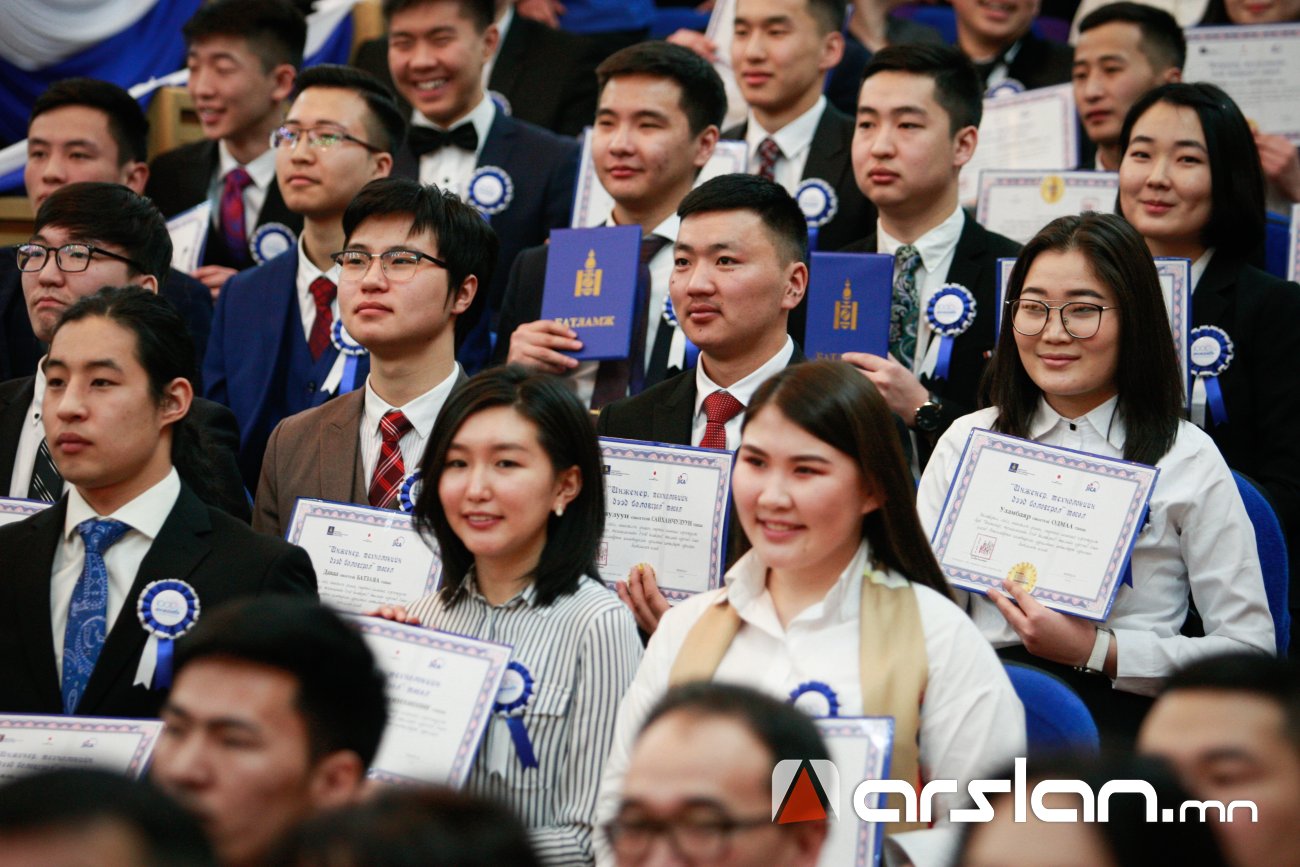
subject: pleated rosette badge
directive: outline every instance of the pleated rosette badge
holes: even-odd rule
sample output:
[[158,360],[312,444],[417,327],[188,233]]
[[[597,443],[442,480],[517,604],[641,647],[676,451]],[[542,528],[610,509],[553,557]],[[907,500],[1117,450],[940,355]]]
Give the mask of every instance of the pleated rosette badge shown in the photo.
[[1206,410],[1208,405],[1210,422],[1216,425],[1226,424],[1228,419],[1219,377],[1231,365],[1236,349],[1227,332],[1217,326],[1205,325],[1191,329],[1189,351],[1190,371],[1194,379],[1192,395],[1192,421],[1202,428],[1206,427]]
[[357,385],[357,376],[359,360],[369,354],[367,349],[353,339],[343,326],[342,318],[337,318],[332,324],[330,334],[332,344],[339,353],[344,356],[344,366],[339,386],[338,394],[345,394],[355,389]]
[[420,470],[416,469],[406,476],[399,490],[398,503],[400,511],[408,514],[413,513],[415,503],[418,499],[422,475]]
[[505,720],[521,764],[525,768],[536,768],[538,764],[532,744],[523,719],[523,712],[534,696],[536,686],[534,678],[524,664],[513,659],[508,664],[500,685],[493,711]]
[[926,319],[931,329],[938,337],[938,352],[934,370],[934,379],[944,379],[948,377],[955,338],[967,331],[973,323],[976,315],[976,302],[971,292],[960,284],[950,283],[944,285],[931,296],[926,309]]
[[808,681],[793,689],[788,698],[789,703],[813,718],[837,718],[840,706],[837,694],[828,684],[818,681]]
[[137,615],[148,637],[137,671],[134,683],[150,689],[165,689],[170,687],[172,681],[174,641],[188,632],[198,622],[201,607],[196,591],[186,582],[175,579],[163,579],[148,584],[137,599]]
[[513,198],[514,192],[513,182],[509,174],[502,168],[495,166],[481,166],[472,175],[467,186],[467,200],[484,215],[488,217],[502,212],[508,208]]
[[281,223],[274,222],[265,224],[257,228],[249,244],[250,252],[256,264],[260,265],[286,252],[296,244],[297,239],[292,229]]
[[834,218],[838,210],[838,197],[831,184],[819,178],[808,178],[801,182],[795,193],[795,199],[806,220],[809,234],[809,250],[816,249],[818,230]]

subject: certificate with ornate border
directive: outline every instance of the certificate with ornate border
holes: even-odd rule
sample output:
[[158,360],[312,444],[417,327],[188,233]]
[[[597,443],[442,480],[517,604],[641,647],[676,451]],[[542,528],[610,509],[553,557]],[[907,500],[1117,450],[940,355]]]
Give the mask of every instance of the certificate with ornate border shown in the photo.
[[1294,145],[1300,145],[1300,101],[1296,96],[1300,83],[1300,23],[1277,23],[1260,25],[1197,27],[1185,30],[1187,50],[1183,81],[1210,81],[1221,87],[1238,105],[1252,127],[1264,133],[1282,135]]
[[728,451],[600,437],[606,493],[606,524],[597,559],[602,576],[608,581],[625,580],[632,566],[645,562],[654,567],[659,588],[666,598],[674,602],[720,586],[724,569],[730,502],[730,481],[734,456]]
[[17,498],[0,497],[0,526],[20,521],[47,508],[54,504],[42,501]]
[[173,244],[172,268],[189,275],[199,266],[204,252],[211,219],[211,204],[205,201],[167,220],[167,228]]
[[1118,186],[1118,173],[1090,171],[1053,171],[989,168],[980,170],[976,221],[988,229],[1025,244],[1054,218],[1091,211],[1112,213]]
[[436,590],[441,580],[441,559],[434,544],[418,532],[409,513],[346,503],[299,498],[290,519],[285,539],[306,549],[316,571],[319,595],[323,602],[342,611],[364,613],[386,604],[405,605]]
[[[840,776],[840,800],[838,821],[830,822],[830,831],[818,862],[825,867],[840,867],[851,864],[857,867],[874,867],[881,862],[883,824],[863,821],[853,808],[853,793],[860,782],[870,779],[883,779],[889,773],[894,735],[894,718],[887,717],[843,717],[821,718],[814,721],[825,742]],[[874,793],[866,806],[876,808],[883,807],[883,793]]]
[[1078,161],[1077,126],[1072,85],[1067,83],[984,100],[978,147],[970,161],[962,168],[959,177],[959,201],[964,205],[973,205],[977,201],[980,172],[985,169],[1019,169],[1065,170],[1076,168]]
[[512,651],[510,646],[381,619],[349,615],[347,619],[357,626],[387,678],[389,720],[368,776],[385,782],[426,783],[463,787],[491,716],[493,704]]
[[62,715],[2,714],[0,718],[0,785],[33,773],[71,768],[103,770],[124,775],[132,779],[140,779],[147,768],[163,724],[160,720],[142,719],[82,717]]
[[1019,583],[1041,603],[1060,612],[1104,622],[1122,581],[1138,534],[1143,527],[1150,498],[1159,474],[1158,468],[1017,438],[978,428],[971,432],[951,484],[931,542],[942,569],[953,586],[979,593],[1000,592],[1006,578]]

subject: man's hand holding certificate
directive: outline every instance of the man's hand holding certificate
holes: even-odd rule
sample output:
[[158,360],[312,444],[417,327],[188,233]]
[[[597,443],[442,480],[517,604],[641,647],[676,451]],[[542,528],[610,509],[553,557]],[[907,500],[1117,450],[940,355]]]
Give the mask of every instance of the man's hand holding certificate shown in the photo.
[[1159,469],[1112,458],[1106,458],[977,429],[971,433],[939,519],[932,544],[944,573],[954,586],[978,593],[1000,592],[1004,579],[1019,585],[1045,606],[1064,613],[1099,621],[1105,620],[1126,572],[1134,543],[1145,522],[1147,508]]

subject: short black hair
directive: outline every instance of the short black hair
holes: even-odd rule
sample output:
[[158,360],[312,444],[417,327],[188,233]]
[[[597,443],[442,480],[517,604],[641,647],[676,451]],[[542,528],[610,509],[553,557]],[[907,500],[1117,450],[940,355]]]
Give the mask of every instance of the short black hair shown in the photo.
[[830,760],[828,748],[811,718],[792,705],[747,686],[714,681],[697,681],[671,688],[650,711],[640,731],[644,732],[661,719],[678,714],[702,719],[722,718],[738,722],[768,749],[773,763],[789,759]]
[[[1216,248],[1218,255],[1250,258],[1262,253],[1266,228],[1266,214],[1264,177],[1257,147],[1249,124],[1233,99],[1216,85],[1206,82],[1175,82],[1159,86],[1146,93],[1131,107],[1125,118],[1120,137],[1120,153],[1126,154],[1136,122],[1155,104],[1162,103],[1192,109],[1198,117],[1205,140],[1212,185],[1210,216],[1201,233],[1202,245]],[[1116,203],[1117,212],[1122,213],[1122,197]]]
[[335,64],[319,64],[302,71],[296,78],[293,98],[312,87],[349,90],[357,94],[366,104],[369,116],[366,124],[371,144],[390,154],[396,153],[401,147],[406,133],[406,120],[398,107],[392,90],[371,73],[354,67]]
[[41,205],[34,220],[34,234],[38,234],[47,226],[59,226],[75,238],[112,244],[120,248],[125,256],[141,266],[142,273],[156,277],[160,285],[166,280],[170,270],[172,254],[172,244],[165,220],[156,205],[149,199],[120,184],[105,182],[77,182],[58,188]]
[[808,11],[817,22],[822,35],[840,31],[844,28],[847,9],[847,0],[806,0]]
[[465,421],[477,413],[498,407],[510,407],[536,426],[539,442],[557,473],[576,466],[581,476],[581,490],[560,516],[551,516],[548,521],[546,542],[534,574],[535,604],[543,607],[578,589],[584,574],[599,579],[596,558],[605,523],[605,492],[600,451],[588,411],[557,378],[512,365],[482,371],[451,394],[438,417],[428,441],[421,469],[423,484],[413,512],[419,528],[437,539],[443,563],[443,598],[448,606],[456,605],[466,594],[464,579],[473,563],[473,555],[453,531],[440,504],[438,486],[452,441]]
[[879,72],[899,72],[930,77],[934,83],[935,100],[949,115],[950,131],[953,135],[967,126],[978,127],[982,119],[983,91],[979,75],[970,59],[958,49],[947,45],[908,44],[887,47],[875,53],[865,67],[862,78],[863,82]]
[[383,0],[382,9],[382,16],[385,22],[391,21],[392,16],[408,9],[440,2],[455,2],[460,8],[461,15],[471,21],[478,33],[483,33],[496,19],[495,0]]
[[148,160],[147,142],[149,125],[144,112],[137,101],[124,88],[109,82],[83,77],[62,79],[51,85],[34,102],[29,119],[29,127],[32,120],[44,113],[68,106],[83,106],[101,111],[106,116],[108,129],[118,149],[118,165],[122,166],[131,161],[144,162]]
[[383,791],[377,797],[315,816],[294,829],[266,862],[267,867],[410,867],[435,864],[439,867],[540,867],[541,863],[520,820],[504,804],[447,788],[402,788]]
[[448,264],[449,299],[471,273],[478,278],[478,293],[483,294],[491,280],[499,245],[498,235],[477,210],[452,193],[408,178],[389,177],[373,180],[364,186],[343,213],[345,247],[356,230],[367,219],[396,215],[407,215],[412,219],[411,234],[432,232],[437,244],[437,256]]
[[338,615],[314,600],[281,595],[267,595],[233,601],[203,615],[191,633],[176,642],[175,675],[178,681],[187,666],[199,660],[230,660],[262,665],[288,673],[298,682],[297,707],[304,719],[314,760],[340,750],[354,751],[368,767],[374,758],[388,718],[384,677],[363,637]]
[[288,64],[296,68],[302,66],[307,30],[305,18],[296,6],[286,0],[212,0],[203,4],[181,29],[187,47],[212,36],[238,37],[247,40],[251,50],[261,59],[264,72],[269,72],[278,65]]
[[1140,49],[1157,71],[1172,67],[1181,70],[1185,64],[1186,52],[1186,40],[1182,29],[1174,18],[1167,11],[1148,5],[1122,0],[1096,8],[1080,21],[1078,31],[1083,33],[1110,23],[1125,23],[1135,25],[1140,32]]
[[217,862],[211,847],[196,818],[147,783],[132,781],[117,774],[92,769],[62,769],[27,776],[0,787],[0,838],[43,832],[62,835],[65,831],[101,822],[117,825],[128,831],[144,848],[149,867],[215,867]]
[[670,79],[678,85],[680,93],[679,105],[686,116],[691,133],[696,136],[711,125],[720,127],[724,121],[727,108],[727,99],[724,84],[714,67],[694,52],[681,46],[661,41],[646,41],[621,49],[608,57],[596,68],[599,94],[610,80],[626,76],[641,75]]
[[1181,691],[1198,690],[1218,691],[1259,697],[1276,703],[1283,713],[1286,737],[1300,754],[1300,662],[1255,653],[1237,652],[1208,657],[1194,662],[1179,670],[1165,681],[1161,696]]
[[740,210],[750,211],[759,217],[768,231],[779,256],[784,263],[808,261],[808,237],[807,220],[794,198],[779,184],[756,175],[733,173],[718,176],[707,181],[689,192],[680,203],[677,214],[683,220],[696,213]]

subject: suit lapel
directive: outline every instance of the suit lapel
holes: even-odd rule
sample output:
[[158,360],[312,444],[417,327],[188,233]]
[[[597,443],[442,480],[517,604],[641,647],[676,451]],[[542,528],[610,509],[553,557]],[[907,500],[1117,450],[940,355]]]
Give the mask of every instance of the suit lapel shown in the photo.
[[667,399],[653,409],[652,431],[654,442],[691,444],[696,392],[696,373],[693,368],[679,374],[680,380]]
[[515,123],[498,108],[480,152],[476,167],[495,166],[503,168],[511,164],[511,144],[516,132]]
[[329,417],[320,428],[318,463],[320,474],[320,489],[322,498],[340,502],[352,502],[354,496],[357,473],[356,469],[360,461],[360,427],[364,409],[364,389],[358,389],[327,404],[326,411]]
[[[1235,318],[1230,315],[1232,291],[1242,267],[1242,261],[1216,253],[1211,259],[1193,293],[1193,325],[1235,323]],[[1235,339],[1235,335],[1229,333],[1229,337]]]
[[0,400],[0,496],[6,495],[12,480],[13,467],[19,442],[29,406],[34,395],[34,377],[28,377],[24,383],[5,398]]
[[42,704],[53,712],[61,712],[62,699],[54,653],[53,636],[50,617],[50,591],[52,566],[65,520],[67,501],[66,497],[52,507],[28,519],[25,523],[27,533],[20,544],[29,554],[14,573],[3,577],[13,592],[14,610],[23,614],[16,617],[27,659],[26,669],[36,682]]
[[849,162],[844,156],[849,144],[848,140],[843,136],[837,120],[835,110],[828,104],[821,115],[810,145],[801,179],[817,178],[828,182],[838,190],[840,184],[840,176]]
[[987,247],[984,232],[977,222],[967,214],[945,282],[957,283],[973,292],[979,282],[983,256]]

